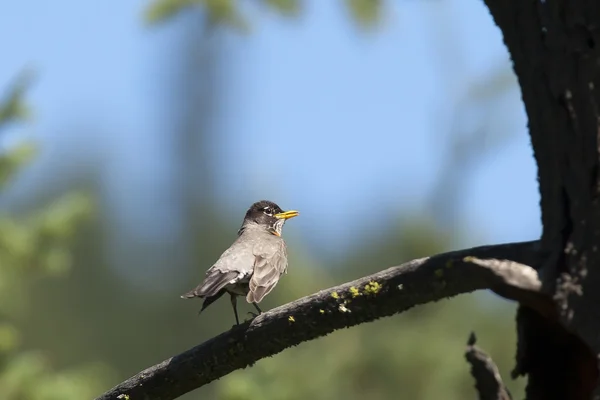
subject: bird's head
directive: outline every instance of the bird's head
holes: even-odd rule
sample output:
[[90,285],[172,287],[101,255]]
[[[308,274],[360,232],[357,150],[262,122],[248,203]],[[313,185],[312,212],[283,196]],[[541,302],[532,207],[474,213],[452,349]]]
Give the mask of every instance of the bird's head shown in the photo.
[[245,215],[240,234],[244,229],[250,225],[267,230],[268,232],[277,236],[281,236],[282,228],[286,220],[295,217],[299,215],[298,211],[292,210],[288,211],[284,211],[276,204],[270,201],[264,200],[255,203],[249,208]]

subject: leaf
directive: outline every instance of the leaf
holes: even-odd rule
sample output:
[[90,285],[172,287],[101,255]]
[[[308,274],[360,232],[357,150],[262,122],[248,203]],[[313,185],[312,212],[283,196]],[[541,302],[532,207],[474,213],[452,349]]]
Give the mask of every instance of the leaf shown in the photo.
[[0,323],[0,354],[5,353],[16,348],[20,343],[20,336],[17,330],[13,325],[6,323]]
[[282,14],[289,16],[295,15],[299,12],[300,8],[300,2],[297,0],[263,0],[266,4]]
[[193,7],[198,7],[205,12],[209,25],[227,25],[237,29],[243,30],[247,30],[247,25],[244,19],[240,14],[233,0],[154,0],[148,7],[144,13],[144,18],[147,23],[154,24],[166,22],[184,10]]
[[372,28],[381,20],[382,0],[346,0],[346,4],[349,10],[356,21],[358,23],[364,28]]
[[18,169],[33,159],[37,152],[37,149],[33,143],[29,142],[22,142],[3,154],[0,154],[0,189],[9,180]]
[[245,31],[248,27],[247,23],[235,5],[233,0],[204,0],[205,5],[208,12],[209,23],[228,25],[233,28]]
[[147,23],[154,24],[164,22],[168,20],[183,10],[183,9],[198,3],[197,1],[193,0],[155,0],[147,7],[144,13],[144,18]]
[[33,80],[34,76],[32,72],[27,70],[21,72],[14,81],[6,96],[3,100],[0,100],[0,128],[5,124],[12,122],[15,120],[23,120],[28,118],[31,113],[30,109],[25,105],[23,99],[26,91],[30,86]]

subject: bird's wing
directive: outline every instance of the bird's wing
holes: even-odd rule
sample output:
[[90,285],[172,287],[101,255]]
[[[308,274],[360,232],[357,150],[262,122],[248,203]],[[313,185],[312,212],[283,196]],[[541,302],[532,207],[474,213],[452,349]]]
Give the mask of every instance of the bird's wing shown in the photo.
[[248,303],[259,303],[276,285],[282,273],[286,272],[287,266],[287,257],[285,244],[282,240],[271,242],[257,244],[254,248],[254,253],[255,259],[253,275],[249,283],[249,292],[246,298]]
[[243,278],[252,272],[252,268],[255,258],[250,245],[236,240],[233,245],[224,252],[219,259],[206,273],[206,277],[198,287],[182,296],[183,298],[202,297],[210,297],[215,295],[227,285]]

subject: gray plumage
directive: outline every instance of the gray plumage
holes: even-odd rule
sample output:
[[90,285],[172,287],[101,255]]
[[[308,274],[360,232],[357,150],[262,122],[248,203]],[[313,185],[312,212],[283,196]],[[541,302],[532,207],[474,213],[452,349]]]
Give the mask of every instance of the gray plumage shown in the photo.
[[264,200],[253,204],[247,212],[235,242],[224,252],[213,266],[207,270],[205,280],[193,290],[181,296],[183,298],[193,298],[197,297],[205,299],[202,307],[201,312],[225,293],[229,293],[237,324],[239,324],[237,309],[237,296],[245,296],[248,303],[253,304],[260,315],[261,311],[258,305],[273,289],[277,284],[281,275],[287,271],[287,253],[285,243],[281,236],[281,231],[286,220],[299,214],[295,211],[284,212],[274,203]]

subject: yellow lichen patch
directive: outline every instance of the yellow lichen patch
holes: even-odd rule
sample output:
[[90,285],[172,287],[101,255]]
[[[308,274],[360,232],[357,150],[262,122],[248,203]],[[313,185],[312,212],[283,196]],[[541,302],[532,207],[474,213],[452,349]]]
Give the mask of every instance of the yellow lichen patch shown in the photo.
[[352,286],[354,287],[350,287],[349,291],[352,297],[354,298],[362,295],[359,290],[356,287]]
[[434,272],[437,278],[442,278],[444,274],[444,273],[443,269],[436,269],[438,270],[434,270],[436,271]]
[[331,293],[331,297],[335,299],[338,299],[339,297],[338,293],[334,291],[334,292]]
[[364,292],[368,295],[374,295],[378,293],[381,289],[383,287],[379,283],[374,281],[370,281],[369,283],[365,285],[364,290]]
[[326,312],[322,309],[321,309],[318,311],[322,314],[323,314]]
[[294,317],[290,315],[288,318],[288,321],[292,323],[295,322],[295,318]]
[[117,399],[128,400],[130,399],[130,396],[126,394],[119,394],[121,395],[117,396]]

